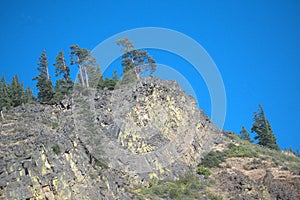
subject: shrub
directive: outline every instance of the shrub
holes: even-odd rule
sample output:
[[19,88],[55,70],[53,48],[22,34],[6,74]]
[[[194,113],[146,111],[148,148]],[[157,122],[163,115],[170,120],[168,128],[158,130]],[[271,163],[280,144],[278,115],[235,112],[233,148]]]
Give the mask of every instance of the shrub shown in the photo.
[[58,127],[59,125],[59,123],[57,122],[53,122],[52,125],[53,130],[54,129]]
[[199,166],[197,170],[197,174],[202,175],[204,175],[205,178],[207,178],[211,175],[211,171],[203,166]]
[[149,188],[142,188],[139,193],[139,197],[140,196],[144,199],[157,199],[154,197],[158,197],[163,198],[169,197],[172,199],[195,199],[199,197],[200,193],[205,187],[204,183],[200,182],[199,178],[195,176],[192,174],[185,174],[184,176],[180,176],[178,180],[172,181],[162,181],[154,182],[156,181],[151,181]]
[[95,165],[105,169],[109,168],[108,167],[108,166],[104,160],[102,159],[95,159]]
[[204,156],[203,161],[202,159],[201,165],[207,168],[219,167],[220,164],[225,161],[225,154],[222,152],[216,151],[212,151],[210,152]]
[[53,152],[57,155],[61,153],[61,150],[58,144],[56,144],[52,146],[52,148]]
[[229,150],[226,152],[228,157],[247,157],[251,158],[259,156],[258,155],[258,153],[251,148],[245,147],[247,146],[241,145],[237,146],[231,143],[230,145],[229,143]]

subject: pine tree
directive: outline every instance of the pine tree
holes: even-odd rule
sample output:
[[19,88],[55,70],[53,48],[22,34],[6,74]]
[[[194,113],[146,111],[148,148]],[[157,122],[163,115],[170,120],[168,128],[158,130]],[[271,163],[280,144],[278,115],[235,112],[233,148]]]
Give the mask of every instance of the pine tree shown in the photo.
[[35,99],[32,89],[28,86],[25,91],[24,94],[24,103],[30,103],[35,101]]
[[135,49],[134,45],[128,38],[124,38],[117,41],[117,45],[119,45],[124,49],[122,49],[124,53],[122,56],[122,61],[121,63],[123,67],[123,78],[125,82],[130,82],[131,80],[129,79],[135,79],[139,80],[142,73],[149,72],[151,75],[156,69],[156,61],[144,50],[139,50]]
[[87,68],[87,74],[89,81],[89,87],[93,88],[97,88],[97,84],[98,84],[100,78],[102,78],[102,75],[99,65],[98,66],[95,62],[95,65],[87,65],[86,70]]
[[56,63],[54,64],[56,72],[55,76],[59,76],[63,75],[64,76],[56,81],[54,100],[56,102],[61,100],[67,96],[72,93],[73,87],[73,82],[70,75],[70,67],[67,66],[65,60],[63,51],[60,51],[56,58]]
[[240,132],[240,137],[243,141],[244,140],[248,141],[252,143],[254,141],[252,141],[249,133],[243,125],[242,128]]
[[103,79],[102,75],[101,78],[100,78],[98,83],[97,88],[102,90],[106,88],[106,89],[110,90],[114,90],[116,85],[119,80],[117,76],[117,71],[114,71],[112,75],[112,78],[107,78]]
[[2,77],[0,81],[0,110],[4,109],[2,108],[5,108],[9,109],[12,105],[12,103],[10,98],[9,89],[6,83],[5,75],[3,74],[2,73]]
[[12,104],[12,106],[15,107],[23,104],[24,102],[24,85],[19,82],[18,75],[15,75],[12,80],[11,86],[10,84],[9,87],[10,93],[10,97]]
[[38,68],[37,68],[40,73],[39,75],[32,79],[37,81],[36,88],[39,90],[37,99],[42,103],[52,103],[53,95],[54,95],[52,83],[50,79],[50,77],[48,67],[48,59],[46,55],[46,51],[43,51],[39,59]]
[[300,152],[298,148],[295,150],[295,155],[298,157],[300,157]]
[[99,78],[101,77],[101,73],[100,68],[96,61],[96,60],[92,55],[90,51],[84,48],[81,48],[77,45],[73,45],[70,47],[71,51],[71,65],[77,65],[79,69],[79,73],[78,78],[79,76],[79,81],[82,87],[89,88],[89,87],[96,88],[98,83]]
[[255,137],[256,140],[258,140],[258,144],[267,147],[271,149],[280,150],[280,149],[277,143],[276,138],[271,128],[271,126],[265,115],[264,111],[261,105],[259,105],[259,113],[254,112],[254,120],[251,132],[256,132],[257,135]]

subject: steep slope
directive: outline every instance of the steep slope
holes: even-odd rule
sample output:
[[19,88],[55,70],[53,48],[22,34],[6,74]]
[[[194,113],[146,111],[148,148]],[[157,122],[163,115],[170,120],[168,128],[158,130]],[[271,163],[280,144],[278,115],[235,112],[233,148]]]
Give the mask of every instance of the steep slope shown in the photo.
[[134,173],[141,178],[149,178],[149,174],[158,178],[164,176],[168,176],[175,175],[176,171],[180,171],[183,166],[196,166],[199,162],[200,158],[204,151],[209,149],[219,140],[221,140],[221,131],[212,124],[207,116],[197,109],[196,103],[192,97],[187,97],[175,82],[171,81],[163,81],[153,78],[147,78],[135,84],[128,85],[124,88],[117,90],[110,94],[109,99],[107,94],[103,96],[103,92],[96,94],[95,111],[97,120],[103,135],[102,141],[105,141],[102,146],[106,153],[109,167],[122,171],[126,168],[126,173]]
[[[264,149],[255,145],[247,144],[230,134],[220,130],[211,123],[209,118],[202,111],[198,109],[193,98],[185,94],[174,81],[164,81],[156,78],[150,77],[131,84],[125,85],[114,91],[101,90],[101,91],[86,90],[78,88],[72,97],[55,106],[36,104],[30,104],[5,112],[4,119],[1,123],[0,144],[0,199],[186,199],[214,199],[223,197],[225,199],[247,199],[266,198],[287,197],[291,199],[299,197],[299,178],[295,170],[300,162],[298,158],[284,157],[277,165],[273,165],[275,154],[269,153]],[[198,164],[203,163],[210,159],[208,152],[223,152],[223,159],[218,166],[212,166],[199,169]],[[236,150],[236,146],[247,147],[247,151],[256,153],[239,156],[240,149]],[[212,175],[205,174],[205,169],[211,171]],[[255,159],[261,160],[257,165]],[[289,186],[289,190],[285,188],[285,184]],[[253,165],[253,169],[246,167]],[[268,155],[270,159],[264,160]]]

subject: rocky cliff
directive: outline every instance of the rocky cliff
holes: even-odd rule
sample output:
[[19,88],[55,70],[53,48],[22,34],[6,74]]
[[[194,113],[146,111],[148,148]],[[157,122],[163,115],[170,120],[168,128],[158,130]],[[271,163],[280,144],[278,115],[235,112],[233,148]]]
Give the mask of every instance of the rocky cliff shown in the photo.
[[[187,187],[184,193],[173,196],[168,191],[148,193],[156,186],[160,188],[175,186],[182,177],[191,176],[188,180],[196,180],[197,184],[192,199],[209,199],[218,198],[229,199],[286,198],[295,199],[299,197],[299,176],[288,168],[282,170],[284,164],[272,165],[275,161],[265,160],[253,164],[253,158],[227,157],[220,166],[211,167],[212,174],[209,178],[196,171],[208,152],[214,151],[218,152],[230,150],[230,143],[240,147],[242,143],[231,134],[224,132],[213,125],[208,117],[198,108],[193,98],[185,94],[174,81],[164,81],[152,77],[143,79],[135,83],[129,84],[113,91],[104,90],[98,91],[77,89],[73,96],[65,100],[59,105],[52,106],[35,103],[15,108],[4,113],[4,118],[1,122],[0,147],[0,199],[180,199],[191,198],[188,184],[185,180],[179,183]],[[288,162],[296,169],[300,161],[295,158],[288,157]],[[284,172],[286,177],[280,177],[275,174],[279,168]],[[250,162],[254,165],[253,169],[244,169]],[[176,192],[181,189],[173,188]],[[245,144],[250,148],[252,144]],[[206,187],[199,187],[200,183]],[[258,169],[262,171],[252,171]]]

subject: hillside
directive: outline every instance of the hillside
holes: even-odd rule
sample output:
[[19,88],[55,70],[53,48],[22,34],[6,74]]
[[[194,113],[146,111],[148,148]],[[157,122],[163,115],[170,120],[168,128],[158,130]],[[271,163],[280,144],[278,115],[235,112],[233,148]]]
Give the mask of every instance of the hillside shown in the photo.
[[1,122],[0,147],[0,199],[139,199],[300,199],[300,159],[294,156],[271,150],[241,140],[233,133],[223,131],[217,128],[203,111],[198,109],[194,98],[186,95],[174,81],[165,81],[151,77],[121,87],[115,90],[94,90],[78,89],[70,98],[63,100],[60,104],[51,106],[37,103],[27,104],[4,112],[4,118]]

